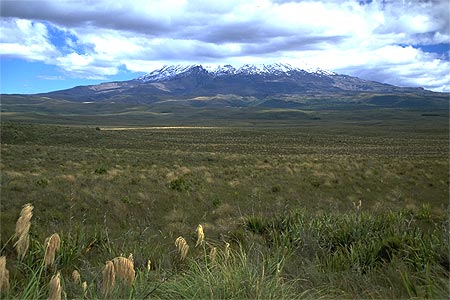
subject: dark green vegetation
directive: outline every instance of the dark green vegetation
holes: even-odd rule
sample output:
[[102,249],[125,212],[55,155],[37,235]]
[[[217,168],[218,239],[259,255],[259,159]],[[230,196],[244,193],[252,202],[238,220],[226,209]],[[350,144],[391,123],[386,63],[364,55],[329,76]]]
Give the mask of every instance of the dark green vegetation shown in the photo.
[[153,103],[140,102],[128,97],[116,102],[93,101],[76,102],[33,95],[1,95],[1,104],[2,120],[33,123],[103,126],[120,126],[202,125],[243,126],[285,125],[290,127],[299,125],[324,128],[333,127],[338,124],[355,124],[372,126],[397,127],[409,123],[409,128],[425,126],[429,127],[432,122],[439,126],[446,126],[448,120],[449,94],[427,92],[429,96],[413,95],[385,95],[369,93],[362,93],[358,95],[347,95],[336,98],[298,95],[283,95],[276,97],[257,98],[234,95],[225,95],[179,98],[169,98]]
[[[122,298],[257,298],[448,298],[449,289],[449,248],[448,223],[449,165],[448,112],[436,110],[302,110],[224,109],[213,115],[207,109],[189,110],[178,121],[169,110],[155,114],[134,108],[122,114],[95,111],[103,104],[79,104],[63,103],[52,112],[29,109],[28,104],[12,112],[2,114],[1,139],[1,235],[2,255],[6,255],[11,282],[11,297],[24,298],[23,289],[37,271],[43,252],[42,245],[44,238],[57,231],[64,242],[57,258],[56,268],[62,271],[67,298],[82,297],[81,289],[70,281],[70,273],[77,268],[89,285],[88,298],[100,298],[101,270],[105,261],[121,254],[133,253],[137,275],[134,290],[117,290],[113,295]],[[10,239],[22,205],[31,202],[34,206],[31,251],[23,264],[17,261]],[[126,130],[107,130],[124,124],[152,126],[163,124],[212,126],[208,128],[153,128]],[[35,282],[39,289],[26,289],[34,298],[47,296],[47,284],[53,272],[47,269]],[[173,243],[179,235],[184,236],[191,247],[186,260],[180,263]],[[92,115],[72,111],[72,115],[59,113],[64,105],[93,105]],[[195,248],[197,223],[204,226],[207,246]],[[213,263],[208,254],[213,245],[219,250],[217,260]],[[229,241],[232,250],[230,258],[225,260],[224,244]],[[151,271],[146,271],[147,258],[153,262]],[[47,125],[71,122],[72,126]]]

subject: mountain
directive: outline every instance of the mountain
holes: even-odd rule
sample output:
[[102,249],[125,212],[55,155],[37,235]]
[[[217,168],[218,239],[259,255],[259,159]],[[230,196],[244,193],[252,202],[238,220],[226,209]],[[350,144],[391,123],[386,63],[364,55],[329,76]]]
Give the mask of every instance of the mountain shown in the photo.
[[255,106],[273,108],[296,108],[312,105],[362,104],[374,106],[393,107],[422,107],[443,108],[448,107],[448,94],[436,93],[419,88],[409,88],[399,87],[340,74],[317,68],[296,68],[288,64],[279,64],[245,65],[237,68],[230,65],[209,66],[195,65],[176,65],[166,66],[129,81],[103,83],[98,85],[80,86],[70,89],[35,95],[41,97],[78,102],[127,103],[133,104],[140,103],[156,105],[167,105],[167,103],[197,107],[242,107]]
[[160,69],[136,78],[144,82],[152,82],[165,81],[188,76],[196,73],[207,75],[213,78],[239,75],[244,76],[256,75],[265,76],[289,76],[294,75],[299,72],[320,75],[338,75],[332,72],[319,69],[314,70],[312,69],[307,70],[294,68],[288,64],[276,63],[278,64],[266,65],[263,64],[259,65],[245,65],[239,68],[236,68],[230,65],[207,66],[203,67],[202,65],[186,65],[188,66],[179,65],[165,66]]

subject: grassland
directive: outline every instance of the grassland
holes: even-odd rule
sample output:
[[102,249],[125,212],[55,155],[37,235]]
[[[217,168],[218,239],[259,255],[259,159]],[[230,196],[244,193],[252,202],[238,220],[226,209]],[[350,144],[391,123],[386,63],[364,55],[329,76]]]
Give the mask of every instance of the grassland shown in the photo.
[[[114,298],[349,298],[446,298],[449,294],[449,249],[448,228],[449,162],[448,113],[433,113],[388,111],[356,112],[320,111],[306,112],[296,121],[254,120],[234,122],[226,127],[226,119],[215,122],[173,122],[156,119],[175,128],[152,128],[158,123],[146,122],[147,128],[138,128],[145,121],[127,116],[134,130],[113,130],[128,124],[119,117],[114,124],[109,117],[81,118],[70,126],[36,124],[63,122],[33,115],[34,124],[19,122],[10,116],[3,120],[1,128],[1,255],[6,255],[11,284],[9,298],[46,298],[51,275],[61,270],[67,298],[82,297],[80,287],[71,282],[70,275],[75,268],[89,284],[87,298],[101,298],[101,271],[105,261],[117,256],[132,253],[137,274],[134,288],[118,287],[110,296]],[[17,260],[11,238],[21,208],[26,202],[34,205],[30,252],[24,261]],[[54,268],[41,270],[44,238],[55,232],[61,234],[62,246]],[[181,234],[191,247],[186,260],[180,261],[173,243]],[[207,244],[195,248],[195,229],[199,223],[204,226]],[[212,262],[209,252],[212,247],[218,248],[218,258]],[[231,243],[231,258],[225,258],[225,242]],[[145,269],[148,258],[152,261],[151,271]],[[40,288],[30,287],[30,281]]]

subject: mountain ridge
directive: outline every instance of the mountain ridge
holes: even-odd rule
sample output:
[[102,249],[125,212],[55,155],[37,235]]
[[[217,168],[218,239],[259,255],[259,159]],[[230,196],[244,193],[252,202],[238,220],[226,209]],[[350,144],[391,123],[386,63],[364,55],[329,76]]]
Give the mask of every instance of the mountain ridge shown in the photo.
[[297,68],[285,63],[277,63],[273,64],[245,64],[238,68],[229,64],[223,65],[215,65],[215,66],[195,64],[191,65],[165,65],[161,68],[141,76],[135,79],[144,82],[151,82],[169,80],[186,73],[192,73],[193,71],[202,72],[214,77],[240,75],[271,75],[269,74],[278,75],[285,75],[289,76],[295,72],[306,72],[311,74],[324,75],[337,75],[336,73],[318,68],[314,69],[310,68]]
[[245,107],[258,106],[272,108],[304,108],[312,105],[323,107],[329,106],[362,105],[385,107],[448,108],[448,94],[428,91],[421,88],[400,87],[336,73],[318,68],[297,68],[288,64],[276,63],[278,64],[243,65],[239,67],[228,65],[204,66],[200,64],[166,66],[130,80],[124,81],[107,82],[96,85],[80,86],[69,89],[38,94],[32,96],[80,103],[89,102],[158,105],[162,106],[173,105],[184,107]]

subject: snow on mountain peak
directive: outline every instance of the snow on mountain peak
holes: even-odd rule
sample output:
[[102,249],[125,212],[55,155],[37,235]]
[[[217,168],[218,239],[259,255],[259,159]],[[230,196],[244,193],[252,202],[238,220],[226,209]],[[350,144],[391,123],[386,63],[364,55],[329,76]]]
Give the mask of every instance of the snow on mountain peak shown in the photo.
[[245,64],[238,68],[236,68],[231,65],[207,65],[203,66],[198,64],[188,65],[166,65],[159,69],[139,77],[136,79],[145,82],[154,82],[168,80],[179,77],[183,77],[188,75],[195,71],[215,77],[237,75],[281,75],[290,76],[294,73],[298,72],[315,74],[321,76],[327,76],[336,75],[336,73],[318,68],[312,68],[308,67],[304,68],[297,68],[285,63],[275,63],[273,64]]

